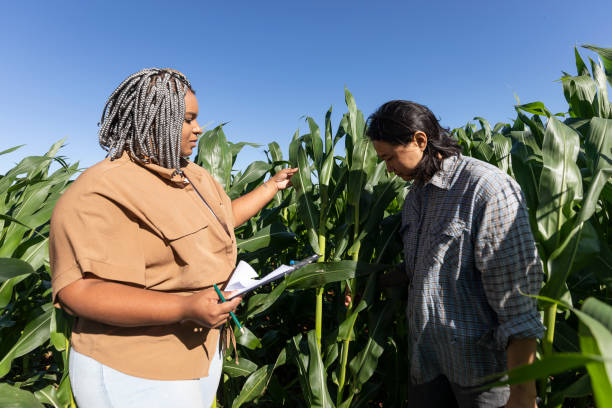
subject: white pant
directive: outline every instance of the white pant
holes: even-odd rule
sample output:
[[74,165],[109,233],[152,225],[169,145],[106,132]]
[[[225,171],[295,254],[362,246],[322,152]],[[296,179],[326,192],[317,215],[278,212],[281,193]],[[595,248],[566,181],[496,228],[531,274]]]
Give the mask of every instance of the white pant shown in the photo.
[[69,359],[69,374],[74,397],[79,408],[133,408],[170,407],[193,408],[210,408],[214,401],[222,372],[223,366],[222,352],[216,352],[210,364],[209,375],[200,379],[168,381],[164,380],[151,380],[127,375],[102,364],[95,360],[71,349]]

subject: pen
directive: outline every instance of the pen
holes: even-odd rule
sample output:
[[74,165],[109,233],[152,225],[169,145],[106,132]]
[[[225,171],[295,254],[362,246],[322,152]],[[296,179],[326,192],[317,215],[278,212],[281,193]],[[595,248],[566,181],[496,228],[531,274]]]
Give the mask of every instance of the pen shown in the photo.
[[[242,326],[236,316],[232,311],[230,311],[230,315],[237,326],[240,329],[241,333],[244,333],[244,330]],[[212,284],[219,297],[222,303],[226,301],[223,295],[220,290],[216,284]]]

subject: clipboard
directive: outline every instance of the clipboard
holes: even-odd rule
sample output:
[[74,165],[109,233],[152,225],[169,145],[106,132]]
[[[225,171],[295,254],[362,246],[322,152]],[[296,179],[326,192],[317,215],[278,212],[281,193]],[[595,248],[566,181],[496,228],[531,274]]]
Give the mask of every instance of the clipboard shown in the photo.
[[235,292],[231,296],[227,296],[226,299],[229,300],[237,296],[245,294],[250,292],[273,281],[285,276],[301,268],[306,265],[316,261],[322,256],[318,255],[313,255],[291,265],[282,265],[263,277],[259,278],[257,272],[247,263],[241,260],[234,270],[223,290]]

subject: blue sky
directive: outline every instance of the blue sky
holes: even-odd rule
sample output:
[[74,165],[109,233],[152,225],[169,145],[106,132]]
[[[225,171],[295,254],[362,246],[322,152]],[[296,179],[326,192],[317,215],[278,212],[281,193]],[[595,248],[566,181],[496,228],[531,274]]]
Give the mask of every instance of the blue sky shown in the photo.
[[[612,48],[612,1],[596,0],[581,4],[567,1],[355,1],[261,2],[60,1],[4,2],[0,19],[0,74],[3,79],[0,103],[0,151],[18,144],[27,144],[16,152],[0,157],[0,175],[25,155],[42,154],[54,141],[68,137],[61,154],[87,167],[105,157],[97,141],[97,123],[107,97],[126,76],[144,67],[173,67],[185,73],[197,91],[201,124],[229,122],[224,130],[231,141],[247,141],[262,144],[278,141],[286,157],[288,143],[296,128],[305,129],[303,115],[311,115],[320,123],[330,105],[334,106],[334,130],[344,109],[344,86],[350,90],[366,116],[387,100],[402,98],[428,105],[447,127],[460,127],[475,116],[483,116],[493,123],[513,119],[514,93],[523,103],[541,100],[554,112],[566,110],[559,79],[562,70],[575,73],[573,45],[592,44]],[[237,165],[244,168],[250,161],[264,158],[263,149],[244,148]]]

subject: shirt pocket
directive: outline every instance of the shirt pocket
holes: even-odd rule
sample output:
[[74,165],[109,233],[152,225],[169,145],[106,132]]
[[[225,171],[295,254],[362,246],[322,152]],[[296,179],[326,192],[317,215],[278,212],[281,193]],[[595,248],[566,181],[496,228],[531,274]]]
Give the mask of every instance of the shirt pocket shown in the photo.
[[181,266],[185,266],[198,261],[197,258],[199,248],[204,242],[209,250],[221,250],[217,246],[222,247],[220,240],[210,236],[213,232],[207,222],[200,222],[198,223],[177,225],[169,223],[159,226],[159,229],[163,235],[166,242],[172,249],[176,263]]
[[429,236],[429,244],[428,253],[434,261],[442,265],[451,265],[455,266],[459,264],[463,250],[466,227],[465,222],[459,219],[441,222],[433,227]]

